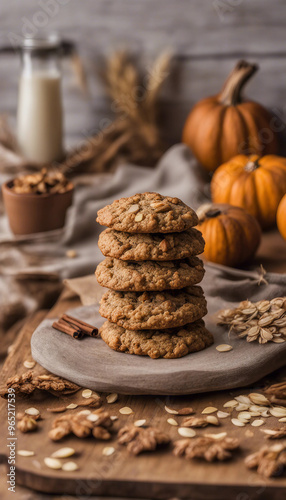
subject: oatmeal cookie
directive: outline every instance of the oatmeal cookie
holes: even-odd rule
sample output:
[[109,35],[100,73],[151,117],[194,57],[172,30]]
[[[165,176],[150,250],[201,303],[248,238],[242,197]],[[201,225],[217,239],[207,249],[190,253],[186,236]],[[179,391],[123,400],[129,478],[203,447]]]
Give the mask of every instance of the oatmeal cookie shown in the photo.
[[116,230],[132,233],[157,233],[180,232],[198,224],[198,218],[195,212],[178,198],[163,196],[157,193],[147,193],[137,194],[128,198],[123,198],[116,200],[110,205],[106,206],[98,211],[97,222],[102,225],[104,225]]
[[172,289],[179,289],[199,283],[203,278],[204,272],[203,262],[197,257],[192,257],[185,259],[173,261],[144,261],[140,262],[128,261],[124,261],[108,257],[98,265],[95,274],[100,285],[114,290],[123,291],[158,291]]
[[193,286],[177,291],[147,292],[121,292],[109,290],[103,295],[100,304],[100,314],[111,322],[115,323],[123,328],[131,330],[172,328],[182,326],[200,319],[207,314],[207,307],[202,288],[198,286]]
[[202,320],[198,321],[180,328],[160,330],[139,330],[135,331],[131,330],[127,330],[113,323],[106,321],[100,329],[100,335],[109,347],[116,351],[139,355],[145,355],[155,359],[158,358],[167,358],[165,359],[179,358],[193,352],[199,351],[209,346],[213,343],[213,335],[206,329]]
[[104,256],[113,257],[122,260],[142,261],[147,260],[160,260],[164,261],[180,259],[200,254],[204,251],[204,240],[200,231],[194,228],[178,233],[156,233],[148,234],[144,233],[138,234],[132,234],[118,231],[108,228],[101,233],[99,237],[98,245]]

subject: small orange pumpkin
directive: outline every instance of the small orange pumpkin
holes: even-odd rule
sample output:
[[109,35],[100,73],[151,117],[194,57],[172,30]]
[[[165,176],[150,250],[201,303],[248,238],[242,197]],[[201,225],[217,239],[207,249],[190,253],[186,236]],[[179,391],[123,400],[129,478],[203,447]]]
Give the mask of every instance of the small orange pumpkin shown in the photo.
[[278,207],[277,214],[277,225],[280,233],[282,237],[286,240],[286,193],[281,200]]
[[211,183],[211,189],[212,201],[215,203],[227,203],[244,208],[251,214],[256,217],[262,228],[268,228],[275,225],[277,209],[281,199],[286,192],[286,158],[273,155],[268,155],[260,158],[256,155],[249,156],[239,155],[219,167],[213,175]]
[[243,209],[225,204],[206,204],[199,208],[197,212],[199,219],[199,225],[196,227],[201,231],[205,241],[205,248],[203,256],[209,261],[228,266],[235,267],[251,259],[254,255],[259,245],[261,237],[261,230],[257,220]]
[[261,155],[278,153],[278,144],[277,135],[274,131],[272,122],[273,118],[266,108],[258,103],[242,99],[241,92],[246,83],[258,69],[258,65],[250,64],[245,61],[239,61],[228,77],[220,93],[214,96],[203,99],[196,104],[187,118],[183,131],[182,141],[189,146],[200,163],[209,171],[213,171],[223,163],[238,154],[257,154]]

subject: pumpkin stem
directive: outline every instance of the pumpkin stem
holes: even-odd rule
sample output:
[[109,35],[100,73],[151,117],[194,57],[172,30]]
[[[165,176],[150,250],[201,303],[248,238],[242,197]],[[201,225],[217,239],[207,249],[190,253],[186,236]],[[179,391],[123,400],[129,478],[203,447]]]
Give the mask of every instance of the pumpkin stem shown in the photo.
[[220,103],[230,106],[231,105],[236,105],[242,102],[241,93],[244,86],[247,82],[260,67],[256,64],[251,64],[243,60],[240,60],[229,75],[225,82],[219,95],[219,99]]
[[257,160],[247,162],[247,163],[244,168],[245,171],[248,172],[252,172],[258,168],[259,168],[259,159],[255,159]]
[[219,216],[221,214],[221,210],[216,208],[214,208],[209,210],[208,210],[205,215],[209,218],[213,218]]

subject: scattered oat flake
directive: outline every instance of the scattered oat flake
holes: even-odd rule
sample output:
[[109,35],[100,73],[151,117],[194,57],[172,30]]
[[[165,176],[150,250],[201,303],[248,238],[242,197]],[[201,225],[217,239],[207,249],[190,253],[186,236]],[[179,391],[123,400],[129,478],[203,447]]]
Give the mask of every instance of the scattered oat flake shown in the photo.
[[68,447],[65,447],[61,448],[52,453],[51,457],[54,458],[67,458],[75,454],[75,450],[72,448]]
[[39,410],[33,407],[27,409],[26,408],[25,413],[31,416],[36,416],[40,414]]
[[78,405],[74,403],[69,404],[67,407],[66,405],[66,409],[74,409],[78,407]]
[[129,407],[123,407],[119,409],[119,411],[121,414],[128,415],[133,413],[133,410]]
[[112,415],[114,416],[110,416],[110,418],[113,422],[114,421],[118,420],[118,416]]
[[196,435],[196,431],[193,429],[191,428],[181,427],[179,428],[178,429],[178,433],[183,437],[194,437]]
[[232,425],[243,427],[241,426],[245,426],[245,423],[240,420],[236,418],[232,418],[234,419],[231,419],[231,422],[234,424]]
[[106,398],[107,403],[111,404],[117,401],[118,397],[118,394],[114,393],[107,395]]
[[204,409],[201,413],[204,414],[210,414],[216,412],[218,409],[215,407],[210,406],[205,408]]
[[173,414],[178,415],[178,410],[172,409],[166,406],[165,407],[165,411],[171,414]]
[[253,421],[252,420],[251,425],[254,427],[258,427],[264,424],[264,420],[260,419],[257,419]]
[[227,412],[219,411],[217,413],[217,417],[221,419],[229,417],[231,415]]
[[18,450],[17,453],[19,456],[28,457],[36,455],[34,451],[24,450]]
[[24,366],[25,367],[29,369],[31,369],[35,367],[36,362],[34,361],[25,360],[23,364]]
[[134,426],[137,427],[141,427],[145,425],[146,423],[146,419],[140,419],[142,420],[137,420],[134,422]]
[[209,437],[215,439],[222,439],[227,436],[227,432],[223,432],[215,434],[211,433],[205,433],[204,436]]
[[104,447],[102,451],[102,454],[106,456],[110,456],[111,455],[115,452],[115,448],[110,446],[106,446],[108,447]]
[[225,352],[230,351],[234,348],[230,345],[226,344],[221,344],[217,346],[216,345],[216,350],[219,352]]
[[138,222],[142,221],[143,217],[143,214],[142,213],[138,213],[135,217],[135,221]]
[[77,464],[74,462],[71,461],[67,462],[62,465],[62,469],[63,471],[72,472],[78,470],[79,468]]
[[228,408],[233,408],[237,406],[238,404],[239,403],[235,400],[231,400],[227,402],[223,405],[223,407]]
[[47,457],[43,459],[46,466],[52,469],[60,469],[62,468],[62,464],[59,459],[55,458]]
[[283,417],[279,419],[279,422],[286,422],[286,417]]
[[82,397],[85,398],[90,398],[92,395],[92,390],[88,389],[84,389],[82,392]]
[[167,421],[170,425],[174,426],[178,426],[178,422],[173,418],[168,418]]

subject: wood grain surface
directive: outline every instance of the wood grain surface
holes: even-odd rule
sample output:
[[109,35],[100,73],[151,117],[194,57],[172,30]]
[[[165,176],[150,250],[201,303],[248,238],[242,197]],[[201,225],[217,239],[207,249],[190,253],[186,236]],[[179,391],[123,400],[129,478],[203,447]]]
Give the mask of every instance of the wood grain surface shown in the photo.
[[[249,2],[242,0],[126,0],[85,0],[83,7],[77,0],[52,0],[53,8],[46,13],[37,0],[28,0],[20,3],[16,0],[0,0],[1,25],[0,32],[0,47],[10,45],[14,35],[38,34],[40,30],[57,31],[65,38],[75,41],[84,64],[89,87],[89,96],[85,97],[78,88],[69,62],[65,61],[63,66],[64,78],[63,82],[66,141],[67,146],[83,140],[85,136],[102,129],[113,116],[111,102],[106,98],[98,72],[106,55],[117,49],[127,49],[136,59],[140,65],[149,68],[152,61],[161,52],[168,50],[174,54],[172,74],[162,89],[160,102],[163,135],[169,145],[180,140],[183,123],[190,109],[197,100],[218,92],[225,77],[239,58],[244,57],[260,64],[260,70],[246,88],[246,95],[270,108],[281,117],[280,126],[285,130],[285,89],[284,76],[286,71],[285,28],[286,5],[283,0],[253,0]],[[15,122],[18,90],[19,54],[0,54],[0,78],[1,112],[7,112]]]
[[[102,456],[102,449],[107,443],[97,442],[92,439],[67,438],[61,442],[55,443],[49,440],[47,433],[55,416],[47,411],[47,407],[60,406],[63,402],[52,396],[47,395],[36,399],[32,396],[29,400],[17,397],[17,412],[31,406],[38,408],[43,417],[37,432],[29,434],[17,433],[17,449],[34,450],[36,456],[27,458],[17,456],[17,480],[18,484],[43,492],[58,494],[124,496],[128,497],[155,498],[176,497],[197,499],[208,498],[220,500],[236,498],[240,495],[248,495],[252,498],[281,499],[285,497],[286,478],[268,479],[261,478],[254,472],[246,469],[243,462],[244,457],[264,444],[266,440],[258,428],[249,427],[239,428],[232,425],[229,418],[222,420],[221,428],[211,428],[210,432],[228,431],[229,435],[241,439],[241,452],[231,461],[227,463],[208,464],[196,460],[189,462],[173,456],[170,448],[152,453],[146,453],[134,458],[129,456],[125,448],[117,444],[114,438],[111,444],[117,449],[113,456],[107,457]],[[219,409],[223,409],[223,403],[237,395],[259,390],[260,383],[250,389],[239,390],[185,397],[133,397],[120,396],[117,402],[111,405],[105,404],[111,414],[120,417],[115,423],[115,430],[137,419],[146,418],[147,422],[169,433],[172,440],[179,439],[177,428],[169,425],[166,419],[171,416],[164,410],[165,404],[173,408],[192,406],[198,414],[205,406],[213,405]],[[6,362],[1,377],[1,381],[16,373],[26,372],[22,362],[30,356],[29,342],[32,332],[45,315],[43,311],[36,314],[33,318],[22,330]],[[43,459],[62,446],[72,446],[78,452],[74,459],[79,464],[79,470],[72,473],[48,469],[44,464]],[[60,315],[66,310],[79,305],[78,298],[65,291],[58,302],[48,316]],[[0,449],[2,460],[5,461],[6,447],[6,435],[2,432]],[[7,418],[7,402],[2,399],[0,411],[2,422]],[[133,409],[134,414],[127,416],[119,414],[119,407],[128,406]],[[81,397],[80,392],[64,398],[64,403],[77,402]],[[278,421],[273,417],[269,417],[264,427],[273,427]],[[268,379],[268,383],[282,375],[281,371]],[[245,435],[246,428],[253,430],[253,438]],[[44,370],[37,365],[35,370],[38,374]],[[198,429],[197,435],[203,434],[203,430]],[[184,417],[175,417],[178,421]]]

